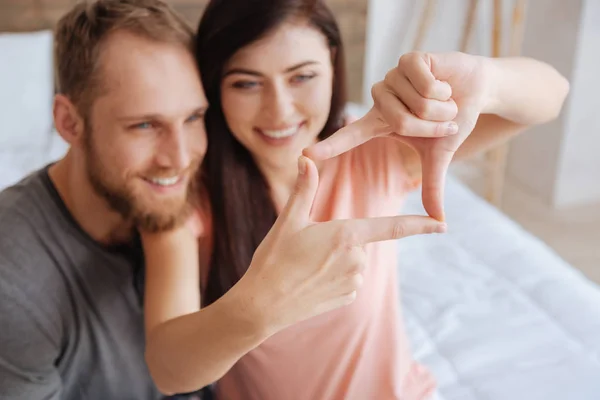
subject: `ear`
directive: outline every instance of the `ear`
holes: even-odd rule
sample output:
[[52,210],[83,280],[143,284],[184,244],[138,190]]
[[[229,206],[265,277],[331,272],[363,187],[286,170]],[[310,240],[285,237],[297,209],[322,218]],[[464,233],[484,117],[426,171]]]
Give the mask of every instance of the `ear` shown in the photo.
[[81,142],[84,134],[84,120],[79,113],[74,105],[69,98],[61,94],[57,94],[54,98],[53,110],[54,124],[57,131],[64,140],[72,146],[77,145]]

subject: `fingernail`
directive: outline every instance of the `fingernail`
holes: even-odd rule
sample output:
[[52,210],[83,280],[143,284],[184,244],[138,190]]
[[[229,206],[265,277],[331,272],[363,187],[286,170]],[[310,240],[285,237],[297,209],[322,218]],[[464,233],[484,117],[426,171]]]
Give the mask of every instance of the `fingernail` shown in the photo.
[[439,224],[436,228],[435,233],[446,233],[447,231],[447,224],[443,223],[445,224]]
[[304,156],[300,156],[298,160],[298,166],[299,174],[303,175],[304,174],[305,174],[307,169],[307,165],[306,160]]
[[446,128],[446,134],[447,136],[456,134],[457,132],[458,134],[458,125],[454,122],[449,122]]

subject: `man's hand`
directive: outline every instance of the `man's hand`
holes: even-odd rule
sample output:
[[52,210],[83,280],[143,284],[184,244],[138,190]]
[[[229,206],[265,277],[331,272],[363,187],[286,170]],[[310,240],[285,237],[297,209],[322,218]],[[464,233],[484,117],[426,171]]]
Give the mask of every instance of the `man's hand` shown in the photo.
[[375,106],[363,118],[337,132],[329,138],[306,149],[304,154],[313,159],[320,160],[333,157],[378,136],[389,136],[405,143],[413,148],[421,159],[423,179],[423,204],[429,215],[443,221],[443,191],[446,172],[455,152],[473,130],[480,115],[491,101],[493,94],[491,68],[486,58],[460,53],[431,54],[413,52],[402,56],[397,67],[389,71],[384,80],[373,87],[372,93]]
[[429,217],[411,216],[386,217],[358,220],[337,220],[320,223],[311,222],[309,215],[318,188],[318,172],[314,162],[302,156],[299,160],[299,174],[295,191],[274,225],[255,253],[250,267],[239,283],[232,288],[251,302],[253,310],[258,310],[265,328],[268,332],[273,333],[295,323],[350,303],[355,299],[363,281],[362,274],[367,262],[363,246],[371,242],[400,238],[412,235],[445,231],[445,225]]

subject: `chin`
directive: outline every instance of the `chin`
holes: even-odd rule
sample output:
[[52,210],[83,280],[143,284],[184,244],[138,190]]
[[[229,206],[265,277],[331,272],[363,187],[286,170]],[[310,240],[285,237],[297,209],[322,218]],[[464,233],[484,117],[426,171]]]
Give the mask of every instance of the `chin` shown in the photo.
[[155,201],[152,206],[146,205],[139,205],[134,208],[132,217],[134,224],[142,230],[152,232],[157,232],[166,231],[174,228],[185,222],[191,213],[193,206],[184,200],[180,200],[173,204],[174,202],[159,204]]
[[167,231],[175,228],[184,223],[190,214],[189,210],[186,209],[176,213],[140,213],[134,216],[134,224],[141,230],[153,233]]

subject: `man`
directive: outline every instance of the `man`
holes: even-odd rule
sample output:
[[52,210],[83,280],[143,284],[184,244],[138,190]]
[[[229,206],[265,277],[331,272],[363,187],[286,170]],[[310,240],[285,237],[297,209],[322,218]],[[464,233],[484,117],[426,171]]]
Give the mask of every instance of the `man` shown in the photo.
[[[193,32],[162,3],[150,1],[113,1],[78,5],[58,23],[55,39],[56,74],[59,91],[54,103],[54,117],[57,130],[70,145],[69,153],[54,165],[37,172],[0,194],[0,324],[4,327],[0,333],[0,397],[8,399],[115,399],[122,398],[149,399],[160,397],[145,369],[143,323],[138,278],[143,260],[132,234],[134,223],[149,229],[165,229],[177,223],[187,212],[188,186],[206,148],[201,114],[207,106],[190,51]],[[170,189],[171,174],[176,172],[178,183]]]
[[[136,229],[158,231],[171,228],[186,220],[194,203],[194,176],[207,147],[202,116],[207,105],[192,53],[193,32],[160,0],[101,0],[76,6],[57,23],[55,55],[59,93],[54,100],[54,126],[70,146],[67,156],[0,193],[0,399],[160,399],[145,364],[142,306],[142,283],[143,259]],[[304,217],[310,209],[316,174],[300,174],[297,191],[270,236],[259,248],[257,262],[265,260],[263,268],[283,264],[295,268],[312,268],[329,255],[329,268],[345,273],[342,266],[355,265],[359,271],[364,260],[356,252],[332,250],[347,247],[344,241],[357,240],[362,243],[433,231],[440,225],[432,219],[395,217],[373,221],[339,221],[311,226],[310,233],[295,235],[310,224]],[[285,249],[300,245],[297,240],[316,241],[323,245],[300,257]],[[348,303],[349,296],[324,298],[330,308]],[[289,308],[280,310],[282,316],[301,315],[292,308],[303,306],[290,302]],[[315,294],[328,283],[315,283]],[[231,309],[244,306],[230,301]],[[256,291],[269,290],[256,284]],[[223,339],[214,336],[216,346]]]

